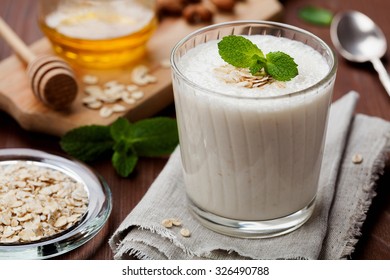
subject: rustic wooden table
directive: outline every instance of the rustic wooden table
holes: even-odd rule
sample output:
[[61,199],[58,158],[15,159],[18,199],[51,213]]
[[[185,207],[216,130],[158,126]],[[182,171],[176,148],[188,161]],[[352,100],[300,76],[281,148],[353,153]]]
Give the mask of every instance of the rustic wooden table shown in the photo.
[[[64,259],[112,259],[113,255],[108,245],[107,240],[127,215],[140,200],[166,163],[166,159],[161,158],[157,159],[141,159],[134,174],[130,178],[124,179],[116,175],[109,161],[96,162],[91,164],[110,184],[113,195],[113,211],[107,223],[99,235],[83,246],[71,252],[60,257]],[[361,96],[357,109],[361,113],[382,118],[390,122],[390,99],[387,95],[371,65],[349,63],[340,57],[338,75],[335,87],[334,99],[337,99],[350,90],[357,90]],[[384,175],[379,179],[377,188],[378,194],[374,200],[364,224],[361,238],[351,258],[356,259],[390,259],[390,170],[388,166]],[[390,1],[374,0],[369,1],[357,0],[287,0],[281,1],[284,6],[283,22],[307,29],[317,35],[331,45],[329,28],[313,26],[302,21],[298,18],[297,13],[299,8],[309,4],[327,8],[335,12],[350,10],[358,10],[370,16],[382,29],[386,36],[390,39],[390,23],[388,13],[390,9]],[[26,147],[51,152],[61,153],[59,145],[59,139],[53,136],[25,131],[7,114],[0,110],[0,148]],[[36,23],[37,1],[13,0],[0,0],[0,14],[6,21],[26,43],[30,44],[43,36]],[[0,61],[13,53],[8,46],[0,38]],[[159,115],[174,115],[174,106],[170,105],[167,109],[163,110]],[[388,70],[389,68],[390,54],[388,52],[383,60]]]

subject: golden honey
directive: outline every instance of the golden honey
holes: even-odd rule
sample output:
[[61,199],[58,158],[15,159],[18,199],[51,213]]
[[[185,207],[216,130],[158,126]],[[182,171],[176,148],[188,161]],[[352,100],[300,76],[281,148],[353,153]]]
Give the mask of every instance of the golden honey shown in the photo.
[[49,12],[42,12],[39,21],[42,30],[51,42],[54,50],[57,54],[71,62],[89,68],[111,68],[126,65],[143,57],[146,51],[146,44],[156,27],[157,23],[154,10],[152,5],[143,5],[142,1],[122,0],[112,1],[64,1],[65,4],[58,5],[56,9]]

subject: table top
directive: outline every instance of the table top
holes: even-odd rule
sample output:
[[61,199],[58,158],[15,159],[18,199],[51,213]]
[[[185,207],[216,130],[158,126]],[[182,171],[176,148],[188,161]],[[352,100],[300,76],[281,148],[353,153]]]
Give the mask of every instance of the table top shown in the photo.
[[[111,188],[113,197],[113,208],[112,213],[107,223],[99,234],[86,244],[75,250],[59,257],[61,259],[112,259],[113,255],[107,241],[129,212],[135,207],[164,166],[168,158],[141,158],[134,173],[128,178],[120,178],[114,171],[109,160],[89,164],[105,178]],[[338,99],[350,90],[354,90],[360,93],[360,100],[357,107],[357,112],[382,118],[390,122],[390,99],[379,81],[377,74],[369,63],[359,64],[348,62],[339,56],[339,64],[338,75],[335,86],[334,99]],[[379,180],[377,186],[377,195],[367,214],[367,218],[363,226],[362,235],[352,255],[352,259],[390,259],[390,188],[390,169],[388,164],[384,174]],[[390,2],[381,0],[360,1],[352,0],[285,0],[280,2],[284,5],[284,13],[280,21],[303,28],[315,34],[331,45],[329,27],[314,26],[304,22],[298,18],[298,9],[307,5],[323,7],[335,12],[350,10],[358,10],[369,16],[380,26],[386,37],[390,39],[390,26],[388,16],[390,8]],[[49,152],[61,153],[59,138],[43,134],[25,131],[8,115],[0,110],[0,148],[29,148],[38,149]],[[36,22],[37,1],[9,0],[1,0],[0,5],[0,14],[5,20],[26,43],[30,44],[43,36]],[[12,54],[10,48],[0,38],[0,61]],[[157,114],[171,116],[175,115],[173,104]],[[389,69],[390,53],[386,53],[383,59],[386,68]]]

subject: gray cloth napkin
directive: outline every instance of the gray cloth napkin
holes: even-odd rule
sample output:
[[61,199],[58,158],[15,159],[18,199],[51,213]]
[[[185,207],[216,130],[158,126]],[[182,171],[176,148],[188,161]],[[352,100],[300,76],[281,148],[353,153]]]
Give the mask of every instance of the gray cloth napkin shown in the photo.
[[[360,234],[360,230],[368,209],[375,194],[375,182],[384,170],[386,158],[390,150],[390,123],[377,118],[360,115],[353,116],[358,97],[357,92],[350,92],[332,105],[331,109],[316,207],[314,213],[307,223],[297,230],[284,236],[266,239],[244,239],[225,236],[207,229],[198,223],[187,209],[179,148],[174,152],[158,177],[140,202],[121,224],[109,241],[115,259],[139,258],[144,259],[338,259],[347,258],[352,252]],[[186,238],[179,235],[180,227],[166,228],[161,225],[162,219],[178,217],[191,232],[191,236]],[[362,155],[363,161],[359,164],[354,164],[351,157],[358,153]]]

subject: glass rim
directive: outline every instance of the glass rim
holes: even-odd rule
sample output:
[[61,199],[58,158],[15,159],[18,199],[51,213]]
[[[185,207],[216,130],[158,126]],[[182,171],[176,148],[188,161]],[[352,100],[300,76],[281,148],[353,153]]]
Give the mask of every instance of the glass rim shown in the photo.
[[[210,25],[196,30],[187,35],[177,43],[171,51],[170,60],[172,69],[183,81],[194,88],[203,92],[215,94],[226,98],[243,99],[256,99],[267,100],[284,99],[302,95],[311,92],[315,89],[327,84],[333,79],[337,71],[338,60],[334,50],[320,38],[314,34],[301,28],[291,25],[274,21],[258,20],[238,20],[236,21],[231,21],[220,23]],[[196,36],[208,31],[215,30],[221,27],[230,26],[256,25],[273,26],[296,32],[312,38],[319,42],[322,47],[327,50],[332,59],[332,64],[327,74],[316,83],[304,89],[277,96],[239,96],[227,94],[216,90],[212,90],[195,83],[186,77],[180,70],[175,61],[175,55],[184,44]]]

